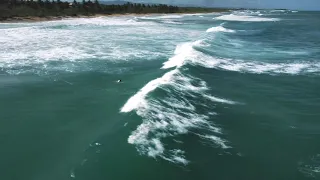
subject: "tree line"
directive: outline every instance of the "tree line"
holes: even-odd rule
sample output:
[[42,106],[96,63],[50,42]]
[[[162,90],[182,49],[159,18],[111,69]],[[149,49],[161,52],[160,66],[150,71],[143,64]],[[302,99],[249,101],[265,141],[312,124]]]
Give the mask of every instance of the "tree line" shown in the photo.
[[54,16],[73,16],[84,15],[107,14],[116,14],[135,13],[139,14],[152,13],[169,13],[202,12],[210,12],[217,11],[217,9],[202,8],[196,7],[179,7],[170,5],[160,4],[151,4],[128,3],[121,5],[106,5],[102,4],[97,0],[83,0],[80,2],[74,0],[73,2],[67,2],[59,0],[0,0],[0,18],[4,19],[12,17],[39,16],[37,17]]

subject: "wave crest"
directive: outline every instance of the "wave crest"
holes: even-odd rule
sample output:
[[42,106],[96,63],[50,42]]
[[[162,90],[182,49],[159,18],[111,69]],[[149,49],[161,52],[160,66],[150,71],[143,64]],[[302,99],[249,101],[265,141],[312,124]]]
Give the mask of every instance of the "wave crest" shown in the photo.
[[274,21],[278,21],[281,19],[275,18],[267,18],[251,16],[239,15],[229,14],[231,15],[223,15],[215,18],[213,18],[217,20],[234,21],[239,21],[256,22],[265,22]]
[[205,31],[208,32],[225,32],[232,33],[237,32],[235,30],[227,29],[220,25],[220,26],[210,28]]
[[207,68],[224,69],[222,70],[232,71],[262,74],[260,73],[273,74],[289,74],[296,75],[294,74],[316,73],[320,73],[320,63],[306,62],[280,63],[272,63],[257,61],[250,61],[230,59],[226,59],[213,57],[197,50],[197,48],[204,48],[210,46],[202,40],[189,43],[184,43],[177,46],[175,53],[175,55],[166,62],[164,64],[162,68],[165,69],[175,67],[180,67],[186,64],[202,66]]
[[289,74],[293,75],[309,73],[320,73],[320,63],[303,62],[289,63],[274,63],[260,62],[256,62],[252,61],[248,62],[242,60],[224,59],[215,58],[203,55],[200,60],[195,61],[191,62],[195,65],[199,65],[207,68],[224,69],[222,70],[241,72],[249,73],[266,74]]
[[[237,104],[234,101],[212,96],[207,93],[208,89],[205,82],[197,78],[188,75],[184,75],[179,69],[187,59],[198,56],[193,47],[195,45],[205,45],[203,41],[196,41],[196,42],[180,44],[176,47],[175,55],[164,64],[163,68],[170,68],[175,67],[177,68],[166,73],[161,77],[153,80],[148,83],[127,101],[119,112],[126,113],[134,111],[143,119],[143,123],[138,126],[136,130],[132,132],[128,139],[128,143],[134,144],[140,153],[155,158],[159,157],[171,162],[185,165],[189,163],[185,156],[183,151],[177,148],[169,149],[161,142],[166,138],[190,133],[190,129],[201,129],[202,134],[192,133],[202,139],[208,140],[220,148],[225,149],[230,148],[227,141],[220,137],[222,134],[222,130],[209,121],[210,116],[217,114],[211,112],[207,114],[197,113],[193,99],[202,99],[213,103],[232,104]],[[153,97],[149,94],[156,90],[166,93],[164,97]],[[173,140],[173,144],[180,142]],[[207,106],[205,102],[202,106]]]
[[[154,158],[159,157],[174,163],[182,164],[186,165],[190,162],[185,158],[184,151],[175,148],[173,149],[169,149],[162,143],[163,139],[189,133],[191,129],[200,129],[205,134],[193,134],[204,140],[205,139],[213,143],[217,146],[223,149],[230,148],[227,141],[220,137],[222,133],[222,130],[209,121],[210,114],[201,114],[197,113],[195,106],[189,98],[183,98],[187,96],[197,99],[203,97],[212,102],[233,104],[233,102],[231,101],[218,98],[206,94],[207,87],[205,82],[199,79],[183,75],[179,70],[175,69],[167,73],[162,77],[151,81],[146,85],[136,94],[129,99],[126,104],[122,107],[121,112],[129,112],[135,110],[138,115],[143,118],[143,123],[138,126],[136,130],[132,132],[128,139],[128,143],[134,144],[140,153]],[[157,88],[160,87],[162,91],[167,91],[166,96],[161,98],[152,97],[148,97],[148,93]],[[173,140],[172,143],[176,144],[178,142]]]

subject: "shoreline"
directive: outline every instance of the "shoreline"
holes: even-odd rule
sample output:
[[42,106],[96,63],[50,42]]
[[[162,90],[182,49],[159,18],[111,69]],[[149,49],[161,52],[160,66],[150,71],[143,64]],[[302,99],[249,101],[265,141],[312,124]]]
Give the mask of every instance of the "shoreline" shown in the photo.
[[189,13],[191,12],[181,13],[148,13],[140,14],[136,13],[116,14],[101,14],[87,15],[67,16],[52,16],[40,17],[36,16],[16,17],[12,17],[5,19],[0,19],[0,24],[3,23],[32,23],[50,21],[54,21],[67,19],[82,18],[86,18],[105,17],[112,17],[131,16],[137,16],[156,15],[170,15],[189,14],[201,14],[218,13],[222,11],[217,12],[219,11],[215,12],[214,11],[212,12],[202,12],[204,13],[199,12]]

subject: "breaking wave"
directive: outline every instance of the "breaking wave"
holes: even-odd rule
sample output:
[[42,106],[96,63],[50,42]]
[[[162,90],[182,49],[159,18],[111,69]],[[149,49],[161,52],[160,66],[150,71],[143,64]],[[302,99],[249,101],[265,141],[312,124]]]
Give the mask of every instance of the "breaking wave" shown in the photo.
[[273,74],[291,74],[318,73],[320,72],[320,63],[306,62],[280,63],[270,63],[258,61],[250,61],[230,59],[226,59],[214,57],[197,50],[197,48],[201,48],[209,46],[208,44],[203,41],[197,41],[190,43],[185,43],[178,45],[175,51],[175,55],[168,60],[168,61],[164,63],[162,68],[166,69],[174,67],[180,67],[186,64],[197,65],[202,66],[208,68],[222,69],[223,70],[232,71],[262,74],[260,73]]
[[275,21],[279,21],[279,19],[277,18],[266,18],[253,16],[241,15],[237,15],[231,14],[229,15],[223,15],[215,18],[213,18],[217,20],[234,21],[240,21],[257,22],[262,22]]
[[72,18],[56,21],[41,22],[38,24],[46,25],[46,27],[55,26],[70,26],[68,27],[77,26],[114,26],[136,26],[147,25],[151,25],[154,23],[150,22],[140,22],[136,21],[133,19],[118,17],[96,17],[94,18]]
[[223,70],[241,72],[263,74],[261,73],[270,74],[289,74],[293,75],[309,73],[319,73],[320,71],[320,63],[299,62],[295,63],[276,63],[256,62],[252,61],[250,62],[242,60],[225,59],[211,58],[207,57],[203,57],[204,59],[195,63],[204,67],[211,68],[221,69]]
[[220,25],[220,26],[210,28],[205,32],[225,32],[232,33],[237,32],[235,30],[227,29]]
[[[163,63],[162,69],[172,69],[161,77],[154,79],[148,83],[135,94],[129,98],[120,111],[124,113],[135,111],[142,119],[142,123],[131,134],[128,139],[128,143],[135,145],[137,149],[141,154],[156,158],[162,158],[171,162],[185,165],[189,163],[183,150],[172,146],[169,147],[163,143],[164,139],[168,140],[180,135],[191,133],[193,129],[201,129],[202,134],[192,133],[197,136],[201,139],[213,142],[218,148],[225,149],[232,148],[228,145],[228,141],[222,138],[222,129],[218,127],[210,121],[210,116],[215,114],[211,112],[207,114],[198,113],[195,104],[192,98],[200,99],[216,103],[220,103],[232,105],[237,104],[237,102],[208,94],[208,89],[204,81],[195,77],[186,74],[181,70],[184,65],[200,66],[204,67],[224,70],[250,73],[283,74],[295,74],[320,72],[320,64],[304,62],[286,63],[272,63],[218,58],[206,54],[198,50],[198,48],[205,48],[211,46],[204,40],[198,40],[198,41],[183,43],[177,45],[173,56]],[[211,32],[218,32],[227,30],[221,26],[211,28]],[[165,94],[163,98],[152,96],[153,92],[156,93],[160,92]],[[179,143],[176,140],[172,143]]]
[[[166,73],[161,77],[153,80],[148,83],[129,99],[120,110],[123,113],[134,111],[142,118],[143,123],[138,126],[136,130],[132,132],[128,139],[128,143],[134,144],[140,153],[155,158],[159,157],[171,162],[185,165],[189,163],[185,156],[185,152],[179,148],[169,149],[164,145],[163,140],[167,138],[190,133],[192,129],[202,129],[202,134],[194,133],[193,135],[197,136],[201,139],[207,140],[213,143],[218,147],[225,149],[231,148],[226,140],[221,137],[223,131],[210,121],[210,116],[216,114],[210,113],[206,114],[198,113],[194,105],[200,105],[191,100],[194,98],[201,99],[215,103],[231,104],[236,104],[236,102],[208,94],[208,88],[205,82],[200,79],[182,73],[179,68],[184,64],[185,60],[193,56],[193,45],[203,43],[201,40],[193,43],[187,43],[178,45],[175,51],[175,55],[164,64],[163,69],[174,67],[176,68]],[[166,94],[161,98],[152,97],[151,94],[154,91],[160,91]],[[207,106],[205,103],[203,106]],[[172,143],[178,143],[176,141]]]
[[[136,130],[132,132],[128,139],[128,143],[134,144],[139,152],[154,158],[160,157],[171,162],[187,165],[189,161],[186,159],[184,150],[178,149],[167,149],[163,142],[163,139],[189,133],[191,129],[203,129],[206,134],[194,134],[198,137],[209,140],[218,146],[225,149],[230,148],[227,144],[229,142],[218,136],[222,134],[222,130],[209,121],[209,114],[201,114],[197,113],[194,102],[184,97],[187,95],[196,98],[203,97],[213,102],[220,103],[234,104],[235,102],[212,96],[206,93],[208,89],[205,82],[199,79],[189,76],[183,75],[177,68],[168,72],[161,77],[151,81],[147,84],[137,93],[129,99],[121,109],[121,112],[129,112],[135,110],[138,115],[143,118],[143,123],[138,126]],[[165,92],[172,92],[170,93],[166,93],[166,97],[161,98],[150,97],[150,93],[158,88]],[[193,85],[195,83],[198,85]]]
[[161,19],[179,19],[184,17],[185,16],[187,15],[162,15],[160,16],[150,16],[138,17],[138,19],[152,20]]

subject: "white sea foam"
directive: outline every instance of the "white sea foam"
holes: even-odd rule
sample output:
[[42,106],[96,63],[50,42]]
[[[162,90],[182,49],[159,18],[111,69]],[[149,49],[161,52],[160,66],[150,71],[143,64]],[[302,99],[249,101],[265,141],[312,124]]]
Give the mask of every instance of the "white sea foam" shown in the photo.
[[[143,122],[136,130],[132,132],[128,139],[128,143],[136,145],[137,149],[141,154],[145,154],[153,158],[160,157],[175,163],[187,164],[188,162],[182,154],[176,152],[182,152],[181,150],[175,151],[165,149],[169,147],[167,147],[162,143],[162,139],[180,134],[184,134],[188,133],[190,129],[195,128],[202,128],[210,130],[213,133],[221,133],[221,130],[208,122],[208,116],[204,115],[197,114],[194,110],[187,110],[183,108],[179,108],[179,104],[178,99],[172,102],[174,109],[169,106],[164,105],[161,99],[151,99],[145,101],[147,102],[144,107],[137,108],[137,114],[143,118]],[[224,143],[222,139],[216,138],[218,139],[209,139],[218,144]],[[185,88],[185,91],[188,90],[188,88]],[[170,97],[174,99],[174,96]],[[224,148],[223,144],[221,147]],[[167,98],[164,99],[168,100]]]
[[295,63],[271,63],[261,62],[249,61],[226,59],[221,59],[203,56],[201,60],[192,62],[194,63],[194,64],[203,66],[209,68],[213,68],[222,69],[230,71],[244,72],[251,73],[255,73],[259,74],[263,73],[272,74],[290,74],[295,75],[293,74],[310,73],[316,73],[320,72],[320,63],[299,62]]
[[180,25],[185,23],[173,21],[169,20],[165,20],[164,22],[163,20],[163,23],[170,24],[175,24]]
[[[12,74],[27,73],[25,72],[41,74],[51,71],[63,71],[72,72],[80,70],[89,70],[92,68],[96,68],[100,69],[102,67],[90,67],[86,65],[93,60],[103,63],[105,61],[115,63],[143,58],[145,60],[150,60],[150,58],[156,58],[159,56],[164,56],[170,47],[164,47],[160,51],[154,52],[153,46],[145,47],[145,42],[157,45],[163,47],[156,40],[160,38],[159,34],[170,32],[172,36],[177,35],[171,29],[155,25],[158,28],[152,28],[153,23],[145,22],[137,22],[130,17],[104,18],[90,18],[68,19],[57,21],[53,21],[34,23],[21,23],[11,26],[5,25],[0,27],[0,42],[2,45],[0,51],[0,68],[5,68],[5,72]],[[150,41],[144,36],[147,32],[155,41]],[[95,27],[85,28],[88,26],[93,26]],[[126,35],[125,39],[121,38]]]
[[[186,43],[178,45],[175,52],[175,55],[164,64],[163,68],[169,68],[176,67],[176,69],[169,71],[161,77],[153,80],[148,83],[127,101],[120,111],[124,113],[135,110],[138,115],[142,117],[143,123],[138,126],[136,130],[132,132],[128,139],[128,143],[134,144],[139,152],[154,158],[160,157],[171,162],[186,165],[190,162],[184,157],[184,151],[177,149],[171,150],[162,143],[163,139],[174,136],[188,133],[192,129],[204,129],[213,134],[209,134],[199,135],[202,139],[206,139],[213,142],[223,148],[227,148],[226,141],[218,137],[222,133],[221,129],[208,121],[209,115],[198,114],[194,104],[191,100],[183,97],[187,96],[196,98],[203,97],[212,101],[220,103],[234,104],[234,102],[220,98],[214,97],[206,93],[208,89],[205,82],[196,78],[182,74],[179,69],[187,59],[196,58],[198,54],[193,50],[193,45],[205,45],[203,41],[198,41],[191,43]],[[160,89],[169,93],[165,97],[153,98],[147,96],[156,89]],[[210,115],[215,115],[211,113]]]
[[70,173],[70,177],[74,179],[76,177],[75,174],[74,169],[72,169]]
[[163,16],[159,16],[159,18],[166,19],[179,19],[184,17],[184,15],[165,15]]
[[184,17],[186,15],[161,15],[159,16],[150,16],[138,17],[138,19],[152,20],[161,19],[179,19]]
[[241,21],[256,22],[260,22],[275,21],[279,21],[279,19],[277,18],[266,18],[253,16],[241,15],[237,15],[231,14],[229,15],[223,15],[215,18],[213,18],[218,20],[233,21]]
[[227,29],[220,25],[220,26],[213,27],[206,30],[208,31],[205,32],[225,32],[232,33],[237,32],[235,30]]
[[[199,65],[204,67],[222,69],[230,71],[233,71],[262,74],[260,73],[275,74],[289,74],[314,73],[320,73],[320,63],[308,62],[303,62],[281,63],[283,62],[276,63],[272,63],[257,61],[250,61],[230,59],[225,59],[217,58],[203,54],[203,53],[194,49],[195,46],[203,47],[210,46],[202,40],[198,41],[180,44],[176,48],[175,55],[168,60],[168,61],[164,63],[162,68],[164,69],[183,66],[185,64]],[[306,52],[285,52],[288,53],[292,53],[302,55],[306,54]]]
[[304,160],[306,161],[299,162],[299,168],[298,166],[299,171],[309,177],[315,178],[316,179],[320,178],[320,154],[318,154],[308,159]]
[[202,40],[198,40],[198,41],[178,44],[175,50],[174,55],[173,57],[169,58],[169,60],[163,63],[162,69],[166,69],[176,67],[180,68],[179,67],[183,66],[186,61],[191,61],[197,58],[198,55],[199,57],[199,52],[194,49],[193,46],[210,46]]
[[[93,57],[93,56],[82,51],[74,48],[72,47],[62,47],[60,48],[55,48],[44,50],[38,50],[31,53],[25,52],[14,52],[16,51],[5,53],[1,53],[0,56],[0,63],[3,62],[15,64],[20,63],[25,64],[23,63],[27,63],[26,61],[37,63],[46,62],[44,61],[63,60],[72,61],[77,59],[88,58]],[[23,60],[24,61],[19,61],[19,60]]]
[[226,145],[227,141],[219,137],[212,135],[203,135],[197,134],[198,136],[204,139],[209,139],[210,141],[224,149],[227,149],[232,147]]
[[[303,62],[281,63],[283,62],[276,63],[272,63],[257,61],[250,61],[230,59],[225,59],[212,57],[194,49],[194,47],[205,47],[210,46],[202,40],[198,41],[192,42],[179,44],[176,48],[174,56],[164,63],[162,68],[164,69],[176,67],[180,67],[186,64],[198,65],[209,68],[224,69],[224,70],[259,74],[263,73],[272,74],[289,74],[314,73],[320,73],[320,63],[307,62]],[[287,52],[285,53],[305,54],[305,52]]]
[[286,10],[272,10],[269,12],[286,12]]
[[164,63],[162,68],[165,69],[171,68],[174,67],[181,67],[184,63],[187,58],[194,58],[195,56],[193,47],[192,47],[194,43],[182,43],[184,44],[179,44],[176,48],[175,52],[174,53],[175,55],[169,59],[169,60]]
[[206,98],[211,100],[215,102],[223,103],[230,104],[236,104],[237,102],[225,99],[212,96],[208,95],[204,95],[205,98],[206,96]]
[[259,74],[264,73],[275,74],[273,73],[279,74],[277,73],[284,74],[299,74],[309,72],[320,72],[319,64],[305,63],[276,63],[254,62],[247,62],[239,60],[238,60],[216,59],[218,60],[212,60],[216,62],[212,63],[208,63],[202,65],[209,67],[223,69],[230,71],[246,72],[253,73],[257,73]]
[[195,41],[197,42],[179,44],[175,51],[175,55],[168,60],[168,61],[164,63],[162,68],[164,69],[183,66],[185,64],[190,64],[203,66],[209,68],[213,68],[222,69],[230,71],[246,72],[251,73],[277,73],[290,74],[311,73],[315,73],[320,72],[320,63],[304,62],[282,63],[270,63],[258,61],[249,61],[229,59],[221,59],[206,55],[194,49],[194,46],[201,46],[203,47],[209,45],[201,41]]
[[166,99],[168,100],[163,100],[163,101],[165,104],[174,108],[181,109],[186,109],[191,111],[195,111],[195,107],[191,104],[185,99],[182,97],[178,100],[174,98],[169,97],[169,98]]
[[97,17],[93,18],[72,18],[56,21],[41,22],[39,23],[50,27],[51,26],[61,25],[74,26],[84,25],[87,26],[136,26],[147,25],[151,25],[154,23],[150,22],[139,22],[129,18],[130,17]]
[[170,80],[175,73],[177,73],[177,70],[172,70],[161,77],[151,81],[148,83],[133,96],[128,100],[126,104],[122,107],[121,112],[129,112],[136,109],[141,107],[145,107],[147,103],[145,99],[145,98],[147,95],[149,93],[153,91],[158,87],[162,85],[170,83]]
[[306,51],[301,51],[295,50],[297,51],[278,51],[276,52],[286,54],[293,55],[308,55],[311,53]]
[[170,158],[168,158],[164,156],[161,158],[165,158],[164,159],[174,163],[186,165],[190,162],[189,161],[185,159],[185,154],[184,156],[185,152],[184,151],[177,149],[172,150],[170,151],[172,154]]
[[225,59],[217,58],[203,54],[203,53],[196,50],[193,48],[196,46],[204,47],[208,45],[202,41],[197,41],[192,43],[186,43],[178,45],[174,56],[167,61],[162,68],[180,67],[185,64],[199,65],[204,67],[222,69],[230,71],[233,71],[262,74],[260,73],[275,74],[289,74],[314,73],[320,73],[320,63],[306,62],[278,63],[270,63],[258,61],[249,61],[229,59]]

